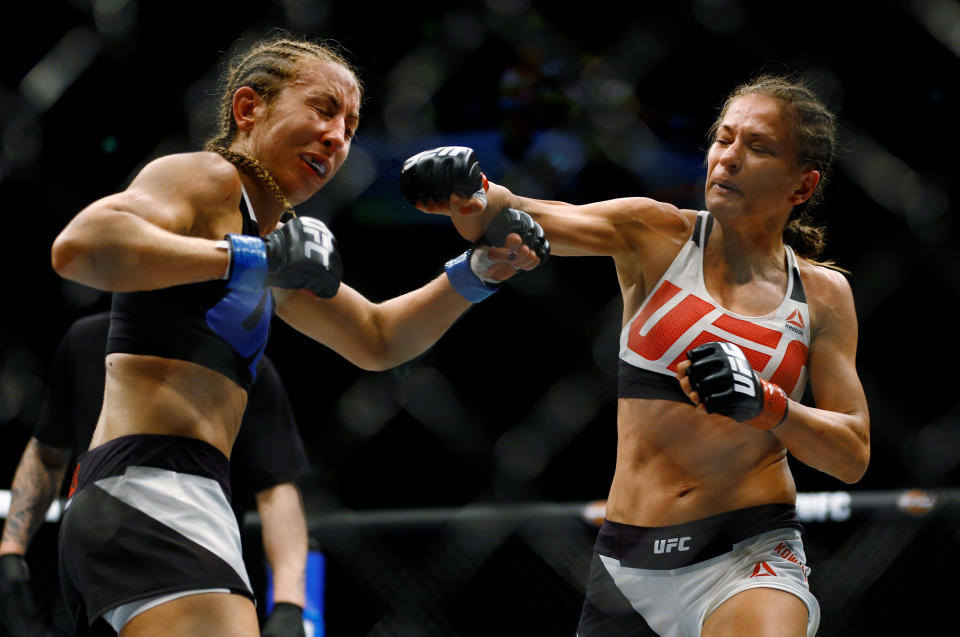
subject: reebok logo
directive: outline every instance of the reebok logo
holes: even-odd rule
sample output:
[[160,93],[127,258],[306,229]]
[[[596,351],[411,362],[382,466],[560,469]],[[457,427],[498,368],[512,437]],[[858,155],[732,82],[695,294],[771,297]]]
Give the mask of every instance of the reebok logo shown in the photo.
[[686,551],[690,550],[686,543],[691,540],[691,536],[686,536],[682,537],[654,540],[654,553],[657,554],[669,553],[675,549],[678,551]]
[[761,561],[756,564],[751,575],[748,577],[773,576],[777,576],[777,574],[771,566],[765,561]]
[[785,327],[791,331],[802,336],[805,325],[801,314],[797,308],[786,318]]

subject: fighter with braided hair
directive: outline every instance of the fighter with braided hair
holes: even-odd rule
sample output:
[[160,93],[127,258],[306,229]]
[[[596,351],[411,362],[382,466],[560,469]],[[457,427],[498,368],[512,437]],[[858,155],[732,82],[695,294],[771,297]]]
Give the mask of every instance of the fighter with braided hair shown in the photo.
[[104,401],[89,450],[79,458],[60,534],[60,568],[66,601],[81,634],[112,629],[127,637],[146,635],[243,637],[258,634],[257,618],[241,556],[238,527],[229,505],[228,460],[274,315],[364,369],[388,369],[423,353],[470,307],[519,270],[533,269],[546,254],[542,237],[528,217],[495,245],[478,246],[465,258],[451,260],[446,273],[418,289],[382,303],[372,303],[341,281],[342,261],[334,234],[318,219],[295,216],[283,224],[280,217],[324,188],[347,158],[359,121],[361,85],[356,72],[332,46],[279,36],[258,42],[236,59],[224,75],[218,132],[203,152],[163,156],[144,167],[125,190],[93,202],[75,216],[53,242],[53,268],[65,278],[114,293],[107,349]]
[[[452,173],[433,151],[424,152],[407,162],[407,199],[424,212],[449,215],[464,238],[480,238],[503,206],[527,212],[543,228],[556,255],[613,257],[624,305],[620,346],[617,461],[606,507],[606,519],[598,535],[578,632],[579,637],[614,635],[813,636],[819,623],[819,605],[809,589],[794,482],[787,455],[850,484],[862,478],[871,456],[867,402],[856,371],[857,322],[850,285],[841,272],[819,261],[825,235],[809,221],[808,205],[819,199],[835,153],[835,117],[806,85],[790,77],[766,75],[738,87],[729,96],[711,131],[706,161],[705,211],[686,210],[648,198],[632,197],[579,205],[521,197],[483,178],[474,153],[469,172]],[[816,406],[800,403],[808,380]]]

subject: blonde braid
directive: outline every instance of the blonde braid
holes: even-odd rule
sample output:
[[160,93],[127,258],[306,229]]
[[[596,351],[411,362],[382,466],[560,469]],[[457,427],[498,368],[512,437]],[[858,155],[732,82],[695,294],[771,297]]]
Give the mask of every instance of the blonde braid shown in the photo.
[[275,199],[281,206],[284,212],[296,217],[296,213],[274,177],[259,161],[252,156],[222,147],[215,147],[210,150],[221,155],[228,161],[239,168],[252,172],[271,193]]

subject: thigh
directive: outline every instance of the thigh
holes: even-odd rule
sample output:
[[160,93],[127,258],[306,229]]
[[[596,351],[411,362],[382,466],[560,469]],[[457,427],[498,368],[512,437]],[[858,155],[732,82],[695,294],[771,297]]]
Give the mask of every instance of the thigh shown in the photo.
[[701,637],[741,637],[746,634],[755,637],[803,637],[807,636],[808,612],[806,604],[797,596],[785,591],[771,588],[752,588],[736,594],[722,603],[705,621],[701,633]]
[[193,637],[200,635],[207,637],[258,637],[259,633],[257,617],[253,602],[245,596],[226,593],[204,593],[179,598],[152,608],[132,618],[122,629],[119,637]]

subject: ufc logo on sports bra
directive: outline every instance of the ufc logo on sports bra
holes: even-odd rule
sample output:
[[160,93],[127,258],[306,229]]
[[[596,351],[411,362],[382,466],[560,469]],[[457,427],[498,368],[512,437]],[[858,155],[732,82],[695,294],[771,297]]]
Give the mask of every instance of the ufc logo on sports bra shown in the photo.
[[686,543],[691,540],[691,536],[684,536],[684,537],[664,539],[654,540],[654,553],[657,554],[669,553],[675,549],[679,552],[690,550]]
[[312,251],[319,254],[325,267],[329,267],[330,254],[333,249],[332,240],[332,234],[322,221],[309,217],[300,217],[304,232],[313,237],[313,240],[309,240],[304,243],[304,252],[306,257],[310,259]]
[[[767,380],[781,386],[789,395],[797,385],[807,361],[808,348],[803,342],[782,331],[730,315],[710,302],[684,290],[668,281],[663,281],[630,324],[627,342],[628,349],[640,357],[674,372],[678,363],[686,358],[686,352],[704,343],[730,341],[723,334],[731,335],[758,345],[756,349],[738,343],[750,367]],[[754,384],[741,374],[736,386],[738,391],[749,394]],[[744,370],[743,359],[731,357],[733,370]],[[765,372],[768,365],[777,356],[776,367],[769,378]],[[682,342],[682,350],[671,359],[665,357],[669,349],[677,353],[676,345]],[[708,322],[702,320],[709,315],[716,316]],[[790,340],[782,344],[784,337]],[[701,329],[695,329],[699,322]]]

